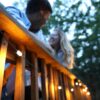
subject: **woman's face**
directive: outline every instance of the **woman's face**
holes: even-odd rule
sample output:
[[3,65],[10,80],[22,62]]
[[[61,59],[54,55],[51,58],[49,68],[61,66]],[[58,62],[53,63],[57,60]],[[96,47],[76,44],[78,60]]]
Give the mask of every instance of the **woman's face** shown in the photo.
[[59,45],[60,41],[60,37],[56,30],[54,30],[50,35],[50,37],[49,42],[52,47],[54,47],[58,45]]

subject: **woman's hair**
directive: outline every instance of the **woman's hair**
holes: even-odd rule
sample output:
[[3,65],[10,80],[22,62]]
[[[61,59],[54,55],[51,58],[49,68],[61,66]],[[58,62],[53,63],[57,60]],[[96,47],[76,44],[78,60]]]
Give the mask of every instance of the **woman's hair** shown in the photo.
[[52,9],[50,4],[48,0],[29,0],[26,8],[26,13],[28,14],[32,14],[41,10],[51,11],[49,12],[52,13]]
[[74,65],[74,50],[71,44],[67,38],[66,34],[59,28],[55,28],[55,30],[58,34],[60,38],[60,46],[63,53],[63,58],[65,62],[67,65],[66,64],[67,68],[72,69]]

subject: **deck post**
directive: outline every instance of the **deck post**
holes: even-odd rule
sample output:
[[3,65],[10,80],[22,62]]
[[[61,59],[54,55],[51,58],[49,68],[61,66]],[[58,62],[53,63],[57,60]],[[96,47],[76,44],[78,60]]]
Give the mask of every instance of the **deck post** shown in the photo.
[[63,83],[62,74],[63,73],[59,72],[59,83],[61,87],[60,94],[60,100],[65,100],[64,91],[64,87]]
[[[62,92],[63,90],[64,99],[67,100],[66,91],[67,88],[66,83],[68,81],[65,81],[65,76],[66,75],[62,74],[62,85],[63,89]],[[66,80],[67,80],[67,79],[66,78]]]
[[49,83],[48,81],[49,85],[48,87],[49,91],[49,96],[50,100],[55,100],[54,88],[54,84],[53,73],[53,69],[51,65],[49,65],[48,68],[48,79]]
[[4,72],[6,60],[7,51],[8,43],[8,38],[7,40],[4,36],[2,39],[0,50],[0,100],[1,100],[2,91],[3,83]]
[[60,100],[59,97],[59,92],[62,91],[58,89],[59,83],[58,75],[58,71],[54,69],[53,71],[54,77],[54,83],[55,95],[55,100]]
[[64,80],[65,92],[65,96],[66,100],[70,100],[70,94],[68,86],[68,80],[65,74],[64,76]]
[[42,88],[43,96],[43,100],[48,100],[48,85],[47,72],[47,66],[44,59],[41,59],[41,70],[42,84]]
[[25,76],[24,78],[25,70],[25,52],[24,47],[21,47],[22,56],[17,56],[16,69],[15,83],[15,89],[14,100],[24,100],[25,98],[24,99],[25,95]]
[[39,100],[39,96],[38,85],[38,63],[37,56],[34,52],[32,55],[32,62],[33,66],[31,66],[31,100]]

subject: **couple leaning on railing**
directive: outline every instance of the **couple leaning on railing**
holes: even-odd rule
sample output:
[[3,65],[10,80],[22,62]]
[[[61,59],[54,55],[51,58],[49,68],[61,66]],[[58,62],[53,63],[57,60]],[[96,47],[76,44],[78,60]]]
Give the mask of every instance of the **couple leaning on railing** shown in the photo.
[[[68,68],[72,68],[74,64],[74,51],[71,45],[63,31],[59,28],[55,28],[53,32],[50,35],[49,41],[45,41],[47,40],[45,39],[42,32],[38,32],[43,25],[45,24],[49,17],[52,12],[52,11],[51,7],[48,1],[46,0],[30,0],[27,5],[26,9],[26,13],[21,12],[20,10],[14,7],[12,7],[10,6],[5,8],[8,13],[12,16],[25,28],[29,31],[30,31],[31,36],[32,34],[36,34],[35,35],[38,41],[40,41],[43,46],[54,56],[55,56],[56,59],[58,59],[58,61],[66,67]],[[14,76],[15,78],[15,70],[14,68],[10,76],[6,86],[3,90],[3,96],[6,96],[6,91],[9,95],[12,92],[14,88],[11,86],[15,86],[10,84],[11,83],[10,79],[12,80],[12,84],[13,84],[15,80]],[[11,89],[9,88],[12,87]]]

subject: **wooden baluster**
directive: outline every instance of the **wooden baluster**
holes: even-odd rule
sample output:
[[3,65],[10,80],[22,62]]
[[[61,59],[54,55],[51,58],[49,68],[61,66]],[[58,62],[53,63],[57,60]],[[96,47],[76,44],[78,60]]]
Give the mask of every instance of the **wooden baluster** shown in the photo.
[[34,52],[32,55],[32,62],[33,66],[31,68],[31,100],[39,100],[39,96],[38,87],[38,63],[37,56]]
[[58,83],[59,81],[59,87],[60,85],[61,89],[59,89],[59,100],[62,100],[62,92],[61,94],[62,89],[60,77],[60,72],[58,70],[58,80],[59,78]]
[[73,95],[74,90],[72,93],[71,90],[72,86],[70,77],[67,76],[68,82],[68,86],[69,92],[70,100],[74,100]]
[[55,100],[59,100],[59,91],[61,90],[58,90],[59,82],[58,75],[58,71],[56,70],[53,71],[54,75],[54,83],[55,95]]
[[2,39],[0,51],[0,100],[1,100],[2,90],[3,82],[4,70],[6,59],[7,52],[8,42],[8,38],[7,40],[4,36]]
[[66,76],[64,74],[63,78],[64,76],[64,82],[65,92],[65,96],[66,100],[70,100],[69,92],[68,85],[68,81]]
[[64,98],[64,100],[67,100],[66,91],[66,85],[65,80],[65,76],[66,75],[62,74],[62,91]]
[[82,88],[80,87],[78,87],[78,95],[79,93],[78,97],[81,99],[79,100],[82,100],[83,96],[82,98]]
[[47,76],[47,67],[45,62],[42,58],[41,63],[41,71],[42,83],[42,88],[43,96],[43,100],[48,100],[48,89]]
[[76,100],[80,100],[81,99],[80,96],[79,90],[80,92],[79,88],[81,87],[75,85],[75,94]]
[[53,73],[53,69],[51,65],[49,65],[48,68],[48,77],[49,83],[48,81],[49,85],[48,87],[49,89],[49,100],[55,100],[54,89],[54,84]]
[[16,70],[15,84],[15,89],[14,100],[24,100],[25,94],[25,82],[24,78],[25,70],[25,51],[23,47],[21,47],[22,56],[17,56]]
[[60,92],[61,94],[61,100],[65,100],[64,91],[64,89],[62,77],[62,73],[59,72],[59,78],[60,84],[62,88]]
[[66,89],[66,96],[67,100],[72,100],[70,91],[69,82],[68,84],[69,81],[67,76],[64,76],[64,78]]

